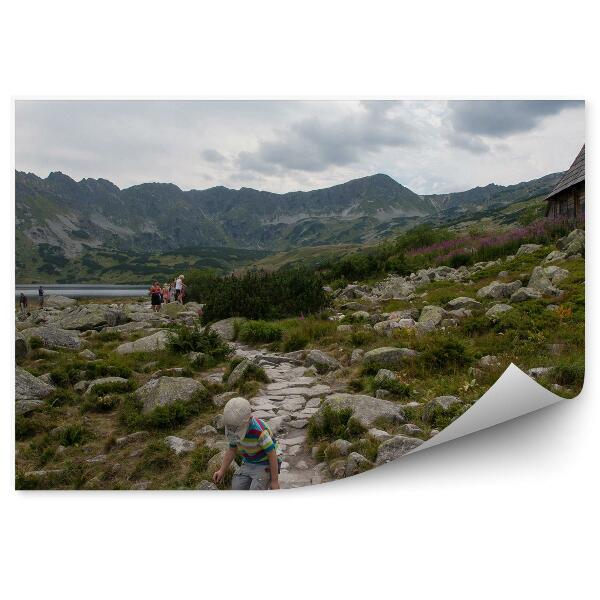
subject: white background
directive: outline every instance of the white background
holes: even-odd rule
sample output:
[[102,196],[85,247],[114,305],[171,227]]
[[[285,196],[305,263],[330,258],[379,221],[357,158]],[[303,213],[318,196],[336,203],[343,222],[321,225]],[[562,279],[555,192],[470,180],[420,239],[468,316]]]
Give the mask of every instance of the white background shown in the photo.
[[205,597],[263,596],[280,598],[408,596],[454,598],[589,598],[597,587],[598,507],[599,388],[597,319],[598,285],[598,243],[588,234],[587,380],[584,394],[578,399],[412,457],[352,480],[298,491],[251,495],[179,493],[15,493],[13,489],[13,205],[11,151],[11,95],[122,97],[253,97],[584,98],[588,101],[587,192],[588,233],[598,223],[595,191],[598,85],[596,20],[586,2],[450,2],[260,1],[203,3],[178,1],[28,2],[2,7],[0,39],[2,67],[2,259],[4,288],[1,426],[1,588],[6,598],[176,597],[185,593]]

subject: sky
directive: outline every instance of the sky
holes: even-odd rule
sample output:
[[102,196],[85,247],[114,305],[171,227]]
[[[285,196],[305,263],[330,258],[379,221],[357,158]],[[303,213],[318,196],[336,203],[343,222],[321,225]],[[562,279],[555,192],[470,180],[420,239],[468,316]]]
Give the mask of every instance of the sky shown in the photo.
[[585,110],[583,101],[546,100],[360,101],[280,101],[116,100],[17,100],[15,107],[15,169],[46,177],[51,171],[61,171],[77,180],[88,177],[108,179],[121,188],[147,182],[169,182],[183,189],[203,189],[219,185],[237,189],[247,187],[276,192],[317,189],[382,172],[419,194],[449,193],[491,183],[507,185],[568,169],[585,140]]

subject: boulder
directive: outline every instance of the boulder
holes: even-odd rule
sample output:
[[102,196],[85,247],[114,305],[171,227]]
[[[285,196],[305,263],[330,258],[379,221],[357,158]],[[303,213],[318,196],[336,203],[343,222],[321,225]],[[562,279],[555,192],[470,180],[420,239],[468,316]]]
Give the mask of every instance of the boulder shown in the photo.
[[147,413],[159,406],[163,406],[171,404],[177,401],[187,402],[197,393],[205,390],[204,386],[199,382],[191,378],[183,377],[169,377],[166,376],[150,380],[144,385],[136,390],[135,395],[143,404],[143,412]]
[[566,259],[567,257],[566,253],[558,250],[553,250],[555,251],[550,252],[545,258],[543,262],[545,263],[549,263],[558,261]]
[[371,350],[365,353],[363,357],[363,364],[378,367],[397,367],[402,365],[405,361],[410,360],[417,356],[417,352],[408,348],[382,347]]
[[377,373],[374,379],[374,383],[377,385],[381,385],[383,382],[391,380],[396,380],[397,378],[396,374],[392,371],[387,369],[380,369]]
[[499,367],[501,363],[497,356],[487,355],[480,358],[478,362],[478,365],[483,368],[495,368]]
[[352,445],[352,443],[346,440],[342,439],[337,439],[329,445],[329,449],[330,448],[334,449],[339,455],[344,456],[348,455],[349,452]]
[[553,285],[557,285],[561,282],[568,278],[570,273],[567,269],[562,268],[555,265],[544,267],[543,271]]
[[53,392],[55,387],[41,380],[18,365],[15,369],[15,388],[16,414],[24,414],[43,405],[43,399]]
[[481,288],[477,291],[477,297],[482,298],[497,299],[509,297],[523,285],[520,279],[509,283],[505,283],[497,281],[494,281],[488,285]]
[[579,254],[583,255],[585,251],[585,232],[579,229],[575,229],[566,236],[560,239],[556,244],[557,248],[563,251],[567,257]]
[[215,406],[219,408],[223,408],[228,401],[233,398],[239,395],[235,390],[234,392],[227,392],[217,395],[213,397],[212,401]]
[[421,324],[438,326],[446,315],[446,311],[442,308],[438,306],[432,305],[427,305],[423,307],[417,323]]
[[115,308],[107,309],[104,314],[105,320],[108,326],[114,327],[128,323],[130,319],[127,313],[123,310]]
[[359,453],[355,452],[351,452],[346,459],[345,472],[346,477],[352,476],[370,469],[375,465],[365,457]]
[[[226,450],[221,450],[219,453],[210,458],[207,465],[206,472],[211,475],[215,472],[220,469]],[[236,469],[236,464],[234,460],[230,465],[228,470],[232,473],[234,473]]]
[[161,330],[152,335],[141,338],[131,342],[126,342],[120,345],[116,349],[117,354],[126,354],[136,352],[155,352],[165,349],[169,340],[169,335],[167,331]]
[[[536,266],[533,270],[528,282],[527,288],[539,290],[544,295],[558,296],[561,292],[553,285],[544,268],[540,266]],[[560,279],[560,274],[558,278]]]
[[352,365],[359,363],[362,361],[364,354],[364,350],[362,349],[357,348],[352,351],[351,357],[350,361]]
[[340,410],[348,408],[352,410],[353,416],[361,425],[367,429],[373,428],[375,420],[382,418],[388,419],[393,422],[401,423],[405,423],[405,416],[401,407],[396,403],[386,400],[379,399],[365,395],[358,395],[342,393],[327,396],[318,412],[314,415],[317,420],[322,411],[324,406],[329,406],[335,410]]
[[45,348],[58,348],[79,349],[81,346],[81,340],[78,332],[71,331],[48,325],[44,326],[28,328],[22,332],[24,337],[29,341],[33,336],[41,339],[42,343]]
[[535,379],[540,379],[538,378],[544,377],[548,375],[553,371],[553,367],[535,367],[528,370],[527,374]]
[[73,307],[64,311],[62,316],[57,325],[64,329],[84,331],[91,329],[96,329],[107,324],[106,317],[106,312],[101,305],[84,305]]
[[86,395],[90,394],[96,386],[105,384],[114,383],[118,383],[127,384],[128,380],[122,377],[108,376],[110,377],[105,377],[94,380],[89,383],[85,392]]
[[176,456],[177,455],[190,452],[195,449],[196,445],[193,441],[188,440],[175,436],[167,436],[164,440],[168,447],[175,452]]
[[418,447],[424,442],[420,439],[402,435],[397,435],[383,442],[382,442],[378,449],[375,465],[382,465],[398,458]]
[[15,337],[15,356],[16,360],[23,359],[27,354],[29,349],[28,345],[27,340],[23,334],[17,331]]
[[482,308],[482,304],[476,300],[468,297],[458,297],[448,302],[447,306],[451,309],[466,309],[477,310]]
[[367,435],[377,441],[382,442],[389,439],[394,436],[383,430],[375,428],[368,429]]
[[520,246],[516,253],[516,256],[521,256],[526,254],[530,254],[534,253],[541,248],[542,248],[542,246],[538,244],[525,244]]
[[220,320],[214,323],[209,326],[211,330],[216,332],[223,340],[228,341],[233,341],[235,334],[235,322],[238,321],[242,322],[246,319],[235,317],[231,317],[226,319]]
[[85,349],[77,354],[84,359],[91,360],[96,360],[97,356],[92,351],[88,349]]
[[340,333],[351,333],[352,331],[352,326],[347,324],[337,325],[337,331]]
[[50,308],[48,307],[63,309],[68,307],[73,306],[77,303],[77,300],[75,299],[60,295],[54,295],[50,294],[45,296],[44,301],[44,306]]
[[513,307],[507,304],[496,304],[487,310],[485,314],[488,318],[493,319],[497,319],[500,315],[513,309]]
[[324,373],[328,371],[340,369],[342,365],[332,356],[320,350],[311,350],[306,357],[305,364],[307,367],[314,366],[318,373]]
[[422,420],[427,423],[431,421],[435,409],[440,408],[444,411],[446,411],[455,404],[461,403],[461,400],[455,396],[447,395],[449,396],[442,396],[434,398],[425,404],[422,415]]
[[250,359],[245,359],[238,363],[235,367],[230,374],[227,380],[227,384],[232,387],[238,384],[244,377],[253,364]]
[[511,295],[510,300],[512,302],[520,302],[534,299],[538,299],[542,298],[542,294],[539,290],[532,288],[528,287],[524,287],[519,289]]

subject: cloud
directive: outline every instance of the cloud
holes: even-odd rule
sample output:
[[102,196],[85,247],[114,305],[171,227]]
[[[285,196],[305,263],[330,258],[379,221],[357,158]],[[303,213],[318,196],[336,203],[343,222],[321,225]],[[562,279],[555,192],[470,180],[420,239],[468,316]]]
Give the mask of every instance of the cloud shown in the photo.
[[227,159],[223,154],[218,151],[214,149],[206,149],[201,152],[202,158],[207,161],[213,163],[224,163]]
[[530,131],[536,127],[546,117],[557,114],[568,108],[581,108],[584,103],[580,101],[556,101],[552,100],[532,101],[518,101],[500,100],[496,101],[482,100],[480,101],[453,101],[448,103],[450,111],[450,120],[457,135],[471,134],[502,138],[512,134]]
[[277,132],[275,139],[260,141],[257,150],[239,152],[238,163],[241,168],[264,173],[275,173],[288,169],[300,171],[320,172],[332,167],[346,166],[359,162],[366,153],[372,153],[387,148],[415,145],[419,138],[419,131],[410,121],[400,102],[382,101],[360,102],[358,109],[338,118],[328,119],[313,117],[298,120]]

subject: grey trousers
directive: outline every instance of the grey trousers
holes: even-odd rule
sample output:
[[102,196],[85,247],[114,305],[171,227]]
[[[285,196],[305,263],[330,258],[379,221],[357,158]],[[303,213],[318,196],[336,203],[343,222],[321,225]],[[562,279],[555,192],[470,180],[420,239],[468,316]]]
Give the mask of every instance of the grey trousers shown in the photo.
[[265,490],[270,489],[271,475],[268,465],[262,464],[242,463],[236,470],[233,476],[232,485],[232,490]]

